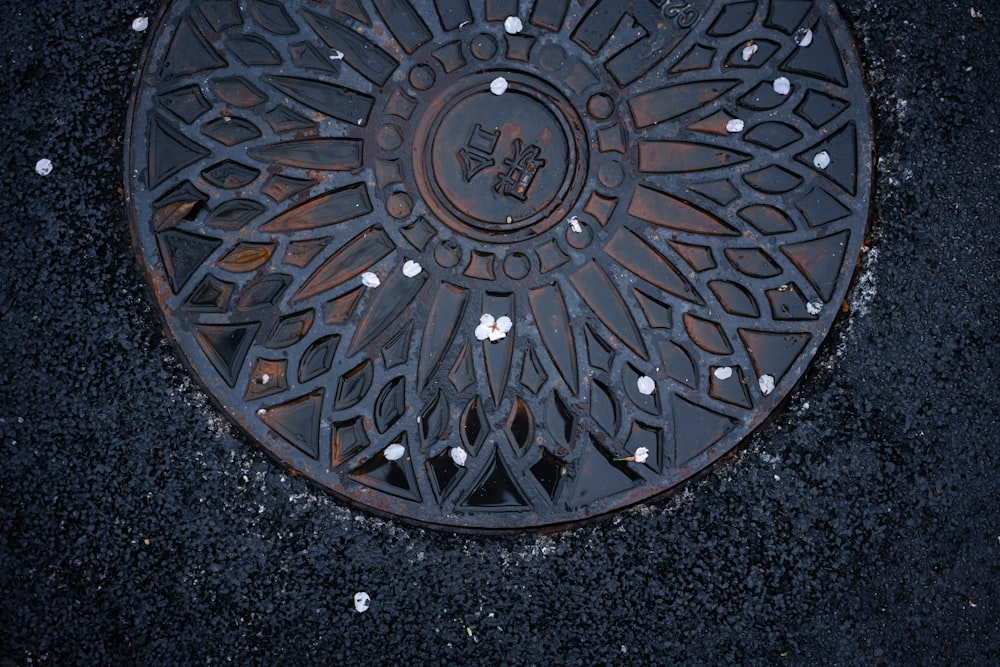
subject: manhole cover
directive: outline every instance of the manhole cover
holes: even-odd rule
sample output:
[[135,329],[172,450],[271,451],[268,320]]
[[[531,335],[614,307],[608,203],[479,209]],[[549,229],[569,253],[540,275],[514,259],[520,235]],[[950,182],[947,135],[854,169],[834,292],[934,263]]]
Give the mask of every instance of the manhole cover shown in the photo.
[[172,339],[194,375],[226,413],[276,458],[346,499],[386,514],[441,527],[521,529],[574,522],[632,504],[676,486],[729,451],[768,417],[802,375],[839,311],[865,234],[871,190],[871,127],[857,53],[833,3],[803,0],[470,1],[342,0],[177,0],[157,20],[135,93],[126,156],[129,212],[139,255]]

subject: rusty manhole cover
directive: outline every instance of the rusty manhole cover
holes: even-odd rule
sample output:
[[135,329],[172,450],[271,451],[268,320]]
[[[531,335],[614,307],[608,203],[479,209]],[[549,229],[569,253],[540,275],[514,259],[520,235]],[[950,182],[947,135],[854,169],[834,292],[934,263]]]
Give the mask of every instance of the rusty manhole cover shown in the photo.
[[771,414],[802,375],[839,311],[865,234],[871,191],[871,126],[856,50],[833,3],[807,0],[610,0],[588,3],[565,0],[309,0],[176,0],[159,16],[136,88],[126,153],[129,214],[142,265],[181,357],[222,409],[276,458],[354,504],[439,528],[514,529],[569,523],[620,508],[671,489],[732,449]]

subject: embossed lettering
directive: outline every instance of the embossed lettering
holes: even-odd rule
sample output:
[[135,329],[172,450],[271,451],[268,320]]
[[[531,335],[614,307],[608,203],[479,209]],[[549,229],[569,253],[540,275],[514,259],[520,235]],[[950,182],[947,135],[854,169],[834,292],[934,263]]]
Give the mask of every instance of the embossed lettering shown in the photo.
[[457,156],[462,165],[463,175],[466,182],[470,182],[482,170],[494,165],[495,161],[490,157],[495,148],[500,136],[500,132],[489,132],[476,123],[465,146],[457,152]]
[[673,20],[677,27],[685,30],[690,28],[697,22],[700,17],[700,11],[686,0],[651,0],[654,5],[660,9],[661,13],[665,18]]
[[520,139],[516,139],[512,147],[513,151],[512,157],[505,159],[503,163],[507,170],[497,174],[497,181],[494,186],[495,190],[502,195],[514,197],[521,201],[526,201],[527,191],[538,172],[545,164],[545,160],[540,159],[541,149],[535,145],[530,145],[526,147]]

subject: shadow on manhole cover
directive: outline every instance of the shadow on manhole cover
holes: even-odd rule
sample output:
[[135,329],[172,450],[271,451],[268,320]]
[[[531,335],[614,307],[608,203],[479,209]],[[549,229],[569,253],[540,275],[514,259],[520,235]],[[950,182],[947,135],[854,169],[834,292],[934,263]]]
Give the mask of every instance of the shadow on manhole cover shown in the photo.
[[431,526],[470,529],[518,529],[571,523],[633,504],[672,488],[728,452],[769,416],[802,375],[839,311],[865,234],[871,193],[871,126],[856,50],[833,3],[803,0],[602,0],[593,4],[563,0],[316,0],[176,0],[157,20],[135,90],[126,155],[129,214],[139,255],[171,337],[192,372],[224,411],[272,455],[345,499],[376,511]]

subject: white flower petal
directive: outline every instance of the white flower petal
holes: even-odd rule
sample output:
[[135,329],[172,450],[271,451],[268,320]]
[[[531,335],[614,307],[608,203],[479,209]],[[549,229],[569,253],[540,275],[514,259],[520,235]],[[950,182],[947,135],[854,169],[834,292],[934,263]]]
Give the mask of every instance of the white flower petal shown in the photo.
[[656,387],[655,382],[651,377],[644,375],[637,378],[637,387],[640,393],[644,395],[650,395],[654,392]]
[[353,599],[355,611],[359,613],[362,613],[368,610],[371,604],[371,597],[365,592],[359,592],[354,595]]
[[407,277],[414,277],[420,274],[422,270],[422,266],[418,262],[411,260],[407,260],[402,267],[403,274]]
[[743,48],[742,53],[742,59],[745,61],[749,61],[758,50],[759,48],[757,44],[749,44]]
[[512,327],[512,320],[507,316],[501,316],[500,318],[496,319],[495,324],[499,331],[505,333],[510,331]]
[[726,130],[731,133],[735,133],[742,132],[745,126],[745,124],[743,120],[736,118],[728,120],[726,127]]
[[575,233],[582,233],[583,229],[577,216],[571,216],[568,220],[571,230]]
[[481,324],[476,327],[475,331],[475,335],[478,340],[485,340],[490,338],[492,330],[493,332],[492,326],[483,324]]
[[509,34],[516,34],[522,31],[523,27],[523,24],[520,18],[516,16],[509,16],[504,22],[504,29]]
[[819,301],[814,301],[806,303],[806,308],[807,312],[811,315],[818,315],[822,311],[823,307],[823,303]]
[[364,286],[371,288],[375,288],[379,287],[381,283],[380,280],[376,274],[372,272],[365,272],[361,274],[361,281]]
[[648,458],[649,450],[645,447],[640,447],[635,450],[634,455],[634,461],[638,463],[644,463]]
[[332,54],[329,57],[330,60],[344,60],[345,54],[338,50],[334,50]]
[[383,451],[385,458],[390,461],[394,461],[400,459],[405,455],[406,451],[405,447],[397,443],[394,443],[385,448]]
[[807,47],[812,43],[814,35],[811,29],[807,28],[801,28],[795,33],[794,38],[795,41],[799,47]]
[[492,326],[495,322],[494,317],[490,314],[486,313],[481,316],[480,320],[480,324],[488,326]]
[[814,166],[819,169],[824,170],[828,167],[831,161],[830,154],[826,151],[821,151],[814,156],[813,161]]
[[730,378],[733,374],[733,368],[726,366],[722,366],[716,368],[713,373],[716,378],[720,380],[725,380]]
[[149,22],[147,17],[143,16],[134,19],[131,24],[131,30],[138,32],[143,32],[148,28]]
[[766,374],[759,377],[759,387],[763,395],[769,395],[775,388],[775,380],[773,376]]
[[449,453],[451,458],[456,465],[460,467],[464,467],[466,463],[468,454],[462,447],[452,447]]
[[508,83],[505,78],[501,77],[496,77],[490,84],[490,91],[495,95],[502,95],[508,88]]
[[53,169],[52,161],[46,158],[42,159],[38,160],[35,166],[35,170],[39,175],[46,176],[51,173]]
[[495,342],[502,339],[506,337],[506,333],[495,327],[490,329],[488,337],[491,342]]
[[781,95],[788,95],[791,90],[790,80],[785,77],[777,77],[773,83],[773,88],[775,92]]

